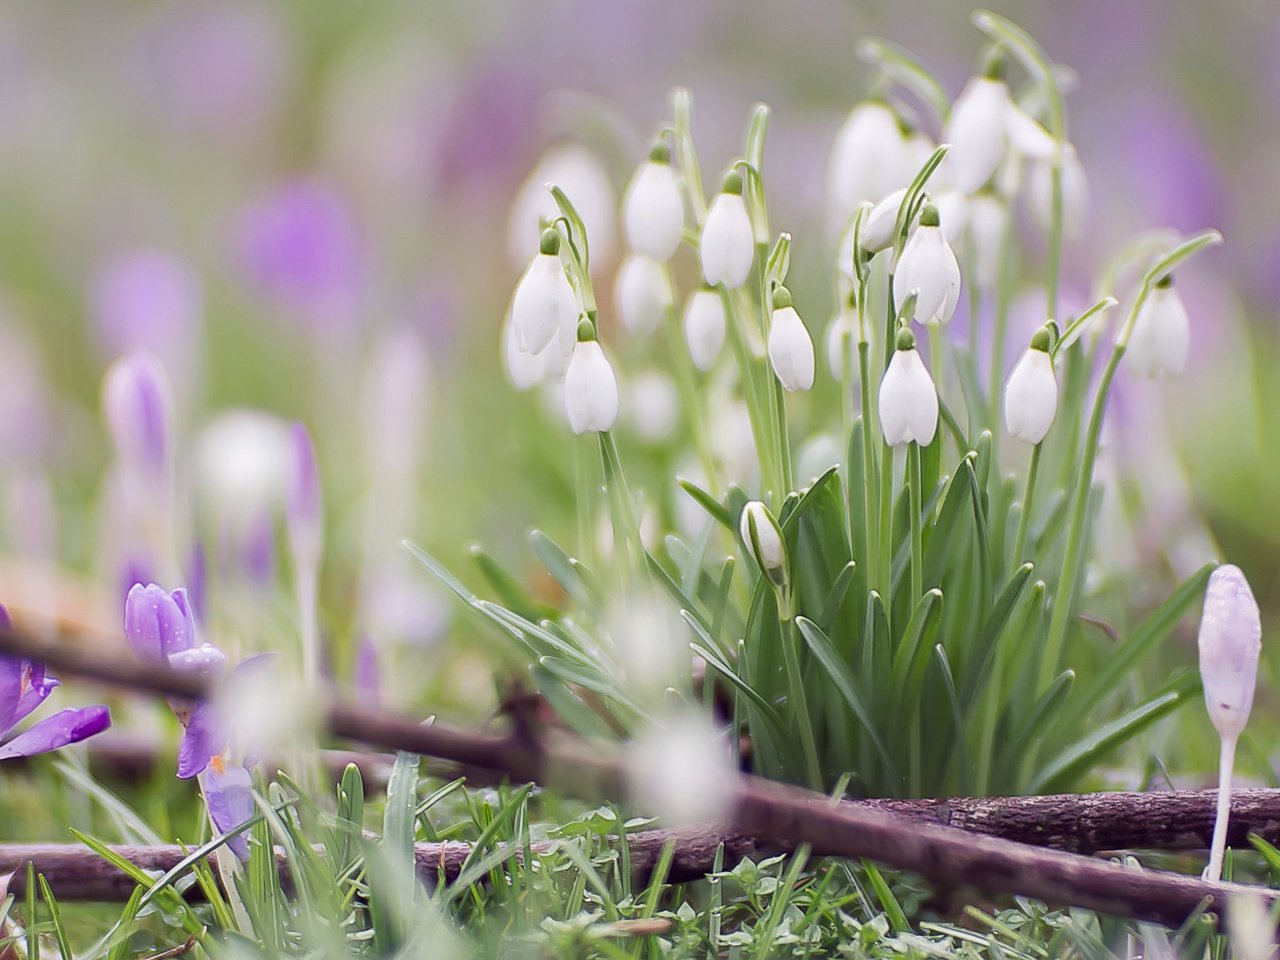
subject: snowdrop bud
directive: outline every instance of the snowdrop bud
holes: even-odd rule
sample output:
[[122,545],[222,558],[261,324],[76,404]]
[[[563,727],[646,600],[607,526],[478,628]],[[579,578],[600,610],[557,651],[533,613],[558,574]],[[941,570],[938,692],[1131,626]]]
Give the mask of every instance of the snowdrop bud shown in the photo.
[[936,432],[938,415],[938,399],[935,384],[915,348],[915,337],[909,329],[904,327],[898,332],[896,344],[897,348],[881,383],[879,394],[879,414],[886,443],[895,446],[914,441],[924,447],[931,443]]
[[708,284],[713,286],[722,283],[731,289],[744,286],[750,273],[754,255],[754,239],[750,221],[742,194],[743,185],[741,175],[732,170],[724,179],[722,191],[715,199],[708,213],[702,232],[700,253],[703,272]]
[[1006,425],[1011,436],[1030,444],[1038,444],[1043,440],[1055,417],[1057,405],[1057,384],[1050,354],[1050,335],[1047,327],[1041,327],[1032,338],[1031,345],[1016,365],[1006,385],[1005,396]]
[[537,353],[547,346],[563,323],[573,324],[577,315],[577,301],[559,257],[560,237],[556,230],[548,229],[543,232],[538,253],[520,280],[515,291],[511,308],[511,316],[518,344],[526,352]]
[[813,344],[807,329],[792,304],[792,298],[786,287],[779,286],[774,293],[774,304],[768,337],[768,352],[771,364],[779,381],[787,392],[806,391],[813,386],[815,361]]
[[1212,573],[1207,587],[1198,641],[1200,670],[1202,677],[1206,704],[1211,721],[1223,738],[1234,738],[1243,730],[1251,710],[1260,650],[1261,627],[1259,609],[1248,583],[1240,569],[1233,565],[1223,565]]
[[663,264],[645,254],[632,254],[625,259],[619,270],[615,284],[615,304],[620,318],[627,329],[640,334],[650,333],[660,325],[665,311],[672,306],[671,284]]
[[834,213],[843,223],[862,202],[877,203],[889,193],[903,186],[919,167],[909,167],[907,160],[907,148],[897,116],[885,103],[865,102],[855,106],[838,133],[832,149],[828,171],[828,190]]
[[1009,224],[1007,207],[995,194],[983,191],[969,199],[969,235],[971,242],[970,257],[973,281],[979,290],[985,293],[993,292],[998,284],[1005,237]]
[[619,401],[618,384],[613,370],[604,354],[589,322],[584,320],[579,327],[579,338],[570,360],[564,383],[565,410],[571,427],[575,433],[580,435],[586,432],[605,432],[612,428],[618,416]]
[[845,366],[847,361],[850,370],[857,370],[854,341],[856,326],[855,310],[852,303],[843,308],[831,322],[828,328],[826,346],[828,367],[834,380],[842,380],[845,374]]
[[503,324],[503,347],[504,364],[509,380],[517,391],[526,391],[541,382],[547,370],[547,359],[552,350],[550,347],[534,355],[521,349],[516,337],[515,329],[508,312]]
[[677,176],[670,163],[670,151],[665,143],[660,142],[651,149],[648,161],[636,172],[627,190],[624,200],[624,223],[629,244],[634,251],[660,262],[668,261],[677,251],[683,235],[684,223],[684,210]]
[[908,296],[915,291],[918,295],[914,317],[919,322],[937,321],[945,324],[951,319],[958,303],[961,281],[957,260],[940,227],[940,215],[936,206],[927,203],[921,214],[919,224],[907,242],[894,272],[893,290],[895,307],[900,312]]
[[749,501],[743,509],[740,518],[740,534],[745,545],[767,579],[778,589],[785,588],[788,579],[786,549],[781,529],[765,504],[759,501]]
[[[1065,142],[1062,147],[1061,181],[1063,225],[1064,234],[1067,238],[1076,239],[1082,235],[1088,204],[1088,186],[1084,170],[1073,145]],[[1052,159],[1033,163],[1028,175],[1027,193],[1030,212],[1037,225],[1046,232],[1050,229],[1052,218]]]
[[1156,283],[1135,318],[1127,348],[1131,361],[1142,375],[1153,379],[1158,377],[1177,378],[1184,372],[1189,351],[1190,329],[1187,313],[1169,274]]
[[951,146],[946,162],[956,186],[968,193],[976,192],[992,177],[1004,153],[1009,110],[1011,105],[1009,88],[1000,76],[1001,68],[999,62],[991,62],[985,75],[971,78],[953,105],[944,137]]
[[703,286],[689,296],[684,315],[685,338],[694,364],[700,371],[706,372],[712,368],[723,345],[726,329],[724,306],[720,295],[713,289]]
[[[906,187],[891,193],[878,202],[864,221],[859,234],[859,242],[866,253],[875,253],[891,247],[895,240],[894,231],[899,210],[906,193]],[[851,234],[848,243],[853,243]],[[844,264],[846,271],[849,265]],[[851,263],[852,252],[849,259]]]
[[172,413],[169,387],[163,368],[150,354],[138,353],[117,360],[107,372],[103,390],[103,409],[120,459],[127,469],[154,480],[162,476],[166,468],[172,423]]

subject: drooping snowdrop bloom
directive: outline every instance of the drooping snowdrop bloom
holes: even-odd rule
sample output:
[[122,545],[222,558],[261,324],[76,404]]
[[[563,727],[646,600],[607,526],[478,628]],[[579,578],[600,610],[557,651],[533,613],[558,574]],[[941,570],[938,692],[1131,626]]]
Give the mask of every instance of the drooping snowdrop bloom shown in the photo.
[[615,281],[615,305],[624,327],[637,334],[649,334],[660,325],[666,310],[672,306],[673,298],[670,281],[664,265],[646,254],[637,253],[628,256],[622,263]]
[[549,148],[519,189],[513,204],[507,231],[508,246],[513,263],[522,263],[545,223],[559,215],[557,205],[546,185],[553,184],[562,188],[577,209],[589,237],[592,269],[612,263],[616,233],[616,196],[607,171],[595,153],[585,146],[577,143],[564,143]]
[[[1088,204],[1088,185],[1085,172],[1073,145],[1065,142],[1062,147],[1061,183],[1062,197],[1063,231],[1066,238],[1077,239],[1082,235]],[[1026,187],[1030,212],[1037,225],[1047,233],[1052,223],[1052,157],[1047,160],[1039,160],[1030,166]]]
[[793,306],[791,295],[785,286],[779,286],[773,294],[774,309],[772,313],[767,345],[770,362],[780,383],[788,392],[807,391],[813,386],[815,362],[813,344],[806,327]]
[[703,286],[691,294],[687,302],[684,315],[684,329],[686,341],[693,363],[700,371],[707,372],[713,367],[723,345],[726,329],[724,306],[720,294],[709,287]]
[[931,443],[936,432],[939,408],[936,387],[916,348],[915,335],[905,326],[897,334],[895,353],[882,380],[879,393],[879,414],[885,441],[893,447],[913,441],[925,447]]
[[969,238],[971,245],[968,257],[972,267],[972,281],[982,293],[992,293],[998,285],[1006,232],[1009,227],[1008,209],[1004,202],[992,192],[982,191],[969,198]]
[[888,194],[906,185],[919,167],[909,168],[908,147],[897,116],[886,103],[870,101],[855,105],[838,133],[832,148],[828,170],[828,194],[833,206],[833,213],[843,224],[861,202],[877,203]]
[[952,318],[959,298],[961,279],[957,260],[941,229],[939,210],[932,204],[926,204],[921,214],[918,226],[907,241],[894,273],[893,289],[895,306],[899,311],[912,293],[918,293],[914,319],[923,324],[934,320],[944,324]]
[[1253,700],[1260,649],[1261,628],[1259,609],[1246,579],[1238,567],[1224,564],[1212,573],[1207,587],[1198,641],[1200,666],[1206,705],[1210,718],[1221,739],[1221,755],[1217,814],[1206,878],[1215,882],[1220,879],[1230,801],[1231,780],[1236,743],[1247,722]]
[[564,383],[565,410],[571,427],[575,433],[580,435],[586,432],[605,432],[612,428],[617,419],[619,406],[619,392],[615,374],[588,322],[582,322],[578,340],[570,360]]
[[1011,101],[1009,88],[1000,75],[999,62],[989,65],[986,75],[971,78],[952,106],[944,139],[952,146],[945,160],[956,186],[968,193],[976,192],[991,178],[1004,154],[1006,142],[1006,124]]
[[503,324],[502,333],[504,366],[512,386],[519,391],[526,391],[541,382],[547,370],[547,358],[553,347],[549,346],[537,354],[528,353],[522,349],[516,339],[515,330],[508,313]]
[[560,236],[557,230],[548,229],[543,232],[538,251],[516,287],[511,308],[511,319],[518,344],[525,352],[538,353],[549,344],[563,324],[575,325],[577,311],[577,300],[559,256]]
[[788,578],[786,549],[781,528],[765,504],[759,501],[749,501],[744,507],[740,516],[739,531],[744,544],[766,578],[778,589],[785,587]]
[[684,222],[684,209],[677,175],[671,165],[670,150],[665,143],[659,142],[651,149],[648,161],[637,170],[625,194],[623,210],[626,235],[632,250],[660,262],[667,262],[676,252],[683,236]]
[[1187,313],[1179,295],[1174,288],[1171,274],[1167,275],[1155,284],[1134,320],[1127,348],[1131,361],[1142,375],[1152,379],[1160,377],[1179,378],[1186,367],[1190,342],[1190,327]]
[[1043,441],[1056,415],[1057,403],[1057,383],[1049,350],[1050,344],[1049,329],[1042,327],[1033,337],[1030,346],[1016,365],[1007,383],[1005,393],[1005,413],[1008,432],[1015,438],[1034,445]]
[[712,203],[702,231],[700,253],[704,277],[710,286],[723,283],[728,288],[742,287],[748,279],[754,256],[754,240],[751,223],[742,194],[743,184],[741,175],[734,170],[725,176],[721,192]]

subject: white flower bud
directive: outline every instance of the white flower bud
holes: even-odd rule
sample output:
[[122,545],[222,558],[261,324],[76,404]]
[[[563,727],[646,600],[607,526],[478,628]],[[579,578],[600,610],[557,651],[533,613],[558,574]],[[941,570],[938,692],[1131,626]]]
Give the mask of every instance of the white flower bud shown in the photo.
[[612,369],[597,340],[578,341],[573,351],[566,374],[564,386],[565,408],[570,426],[576,434],[609,431],[616,421],[619,407],[618,383]]
[[832,148],[828,170],[828,188],[834,214],[842,224],[862,202],[876,203],[893,191],[906,185],[919,167],[909,167],[907,146],[896,115],[885,103],[865,102],[855,106],[838,133]]
[[780,526],[763,502],[750,500],[744,507],[740,516],[740,534],[745,545],[767,579],[777,588],[785,586],[787,579],[787,564],[785,544]]
[[992,293],[998,285],[1006,232],[1009,226],[1008,208],[994,193],[981,192],[969,198],[969,237],[971,244],[969,260],[972,266],[972,279],[979,290],[985,293]]
[[915,338],[908,329],[899,331],[896,349],[881,383],[879,394],[879,414],[885,441],[893,447],[913,441],[923,446],[930,444],[936,432],[939,408],[936,388],[915,347]]
[[[1084,169],[1072,144],[1063,143],[1061,179],[1063,226],[1064,235],[1070,239],[1077,239],[1082,235],[1088,204],[1088,186]],[[1035,162],[1028,173],[1027,194],[1030,213],[1038,226],[1047,233],[1052,223],[1052,160]]]
[[517,342],[524,351],[534,353],[541,351],[552,339],[562,324],[575,325],[578,311],[577,300],[559,257],[559,235],[553,230],[546,230],[543,235],[539,252],[534,258],[516,288],[510,312]]
[[1259,609],[1247,581],[1239,567],[1224,564],[1212,573],[1207,587],[1198,641],[1200,671],[1202,676],[1206,706],[1212,723],[1222,737],[1234,738],[1244,729],[1251,710],[1260,650],[1261,627]]
[[730,289],[743,286],[749,277],[754,255],[754,236],[744,200],[741,194],[742,185],[741,176],[731,172],[725,179],[725,190],[717,196],[709,211],[702,231],[700,252],[704,277],[709,285],[723,284]]
[[785,287],[779,287],[774,295],[774,309],[772,313],[767,345],[770,362],[779,381],[787,392],[807,391],[813,386],[815,362],[813,344],[807,329],[792,304],[791,296]]
[[1022,356],[1012,371],[1005,390],[1005,408],[1006,426],[1011,436],[1030,444],[1039,444],[1045,437],[1056,415],[1057,401],[1057,384],[1051,357],[1047,351],[1048,332],[1042,328],[1033,340],[1032,345]]
[[959,298],[961,278],[957,260],[939,225],[940,220],[937,208],[926,204],[918,226],[907,242],[894,272],[893,288],[895,308],[901,310],[904,303],[914,291],[918,295],[914,319],[923,324],[934,320],[943,323],[948,322],[954,314]]
[[670,163],[669,152],[665,144],[659,144],[651,151],[650,158],[636,172],[625,194],[623,211],[625,230],[631,249],[661,262],[669,260],[676,252],[682,239],[684,226],[684,210],[678,178]]
[[705,286],[691,293],[687,303],[684,316],[685,339],[694,365],[701,371],[706,372],[712,368],[723,345],[726,329],[724,306],[720,294]]
[[953,104],[944,140],[952,145],[946,161],[955,183],[961,190],[970,193],[977,191],[991,178],[1004,154],[1010,99],[1009,89],[1003,80],[981,76],[971,79]]
[[672,304],[672,294],[670,282],[664,266],[645,254],[632,254],[623,261],[615,281],[615,305],[622,323],[627,329],[640,334],[650,333],[660,325],[665,312]]
[[855,312],[851,307],[840,311],[832,320],[828,327],[826,343],[826,350],[828,366],[833,378],[839,381],[844,377],[846,358],[849,364],[849,370],[857,371],[855,338],[856,324]]
[[1190,327],[1187,313],[1179,295],[1172,285],[1172,277],[1166,277],[1153,287],[1135,318],[1127,348],[1131,361],[1141,374],[1152,379],[1159,377],[1179,378],[1186,367],[1190,343]]
[[[889,248],[894,242],[894,231],[899,210],[906,193],[906,187],[890,193],[878,202],[864,220],[859,235],[859,241],[864,251],[875,253]],[[847,274],[852,261],[852,233],[850,232],[847,242],[850,254],[842,259]]]

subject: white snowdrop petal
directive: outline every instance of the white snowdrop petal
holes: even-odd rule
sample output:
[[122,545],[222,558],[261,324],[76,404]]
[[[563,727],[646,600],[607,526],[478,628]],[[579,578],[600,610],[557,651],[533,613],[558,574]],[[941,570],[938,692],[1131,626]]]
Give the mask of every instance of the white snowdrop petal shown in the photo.
[[1151,291],[1135,319],[1127,350],[1130,360],[1140,373],[1149,378],[1165,377],[1178,378],[1185,370],[1190,344],[1190,326],[1188,317],[1179,295],[1173,287],[1156,287]]
[[521,349],[516,337],[509,313],[503,325],[504,362],[508,377],[514,387],[520,391],[528,390],[541,381],[546,370],[547,350],[534,355]]
[[567,371],[564,384],[565,409],[571,427],[576,434],[607,431],[612,428],[617,419],[619,402],[616,377],[598,342],[593,340],[576,343]]
[[963,238],[968,220],[968,200],[964,193],[955,188],[941,191],[933,201],[938,208],[940,216],[940,225],[948,244],[954,248]]
[[997,197],[989,193],[979,193],[969,200],[969,226],[971,278],[979,290],[988,293],[994,291],[998,283],[1005,233],[1008,227],[1007,208]]
[[1048,131],[1039,123],[1014,103],[1009,102],[1005,116],[1005,131],[1010,146],[1017,154],[1032,160],[1047,161],[1052,159],[1055,149],[1055,141]]
[[589,239],[593,267],[612,262],[616,228],[616,195],[604,165],[589,149],[579,144],[569,143],[549,148],[517,192],[508,224],[508,245],[514,263],[521,263],[537,245],[543,222],[558,216],[558,208],[546,185],[552,183],[562,188],[582,217]]
[[952,107],[945,138],[952,145],[945,162],[957,187],[968,193],[976,192],[992,177],[1004,153],[1006,141],[1007,115],[1011,105],[1008,87],[1003,81],[984,77],[974,77],[968,83]]
[[773,311],[767,345],[770,362],[779,381],[788,392],[807,391],[813,386],[815,362],[813,344],[807,329],[792,306]]
[[713,290],[699,289],[689,296],[684,318],[685,337],[692,360],[699,370],[705,372],[712,368],[721,350],[726,332],[724,306],[719,294]]
[[916,168],[908,169],[907,148],[897,117],[886,104],[865,101],[855,106],[840,129],[834,142],[828,168],[828,189],[834,214],[841,226],[861,202],[875,203],[894,190],[906,185],[916,172]]
[[682,239],[684,224],[684,209],[677,175],[669,163],[647,161],[636,172],[624,198],[624,223],[629,245],[635,251],[660,262],[668,261],[676,252]]
[[[1064,234],[1067,238],[1076,239],[1082,235],[1088,206],[1088,186],[1085,173],[1074,148],[1071,144],[1063,144],[1063,152],[1061,178],[1063,225]],[[1027,200],[1030,213],[1037,225],[1046,232],[1050,229],[1052,218],[1052,168],[1051,161],[1033,163],[1027,175]]]
[[[860,230],[859,241],[864,250],[872,253],[881,251],[891,246],[894,240],[894,231],[899,210],[907,190],[904,188],[891,193],[878,202],[864,221]],[[849,236],[849,263],[852,258],[852,236]]]
[[935,386],[916,349],[896,350],[882,381],[879,394],[879,413],[886,442],[893,446],[913,441],[927,446],[935,436],[938,416],[938,400]]
[[642,254],[632,254],[624,260],[615,281],[615,306],[625,327],[634,332],[643,334],[651,332],[660,325],[665,311],[672,303],[671,287],[663,265],[649,256]]
[[1015,366],[1006,385],[1005,396],[1006,425],[1011,436],[1030,444],[1037,444],[1043,441],[1056,415],[1057,403],[1057,385],[1050,356],[1043,350],[1028,349]]
[[730,289],[743,286],[749,276],[754,256],[754,240],[750,221],[743,198],[739,194],[722,193],[717,196],[708,213],[701,237],[701,259],[704,276],[710,285],[723,284]]
[[856,348],[854,339],[855,327],[853,313],[848,310],[840,312],[831,322],[828,327],[826,342],[826,352],[829,371],[834,379],[841,380],[844,375],[844,367],[847,357],[852,371],[857,369],[854,354]]
[[1236,736],[1243,730],[1251,710],[1260,648],[1261,628],[1259,610],[1248,583],[1240,569],[1232,565],[1222,565],[1211,576],[1207,588],[1198,640],[1200,669],[1208,713],[1215,727],[1223,737]]
[[940,228],[933,226],[919,226],[908,240],[894,273],[893,291],[895,307],[899,310],[913,291],[917,293],[915,319],[922,323],[935,319],[945,323],[950,320],[958,301],[960,286],[960,277],[958,263]]
[[516,287],[511,308],[511,317],[517,340],[521,348],[530,353],[537,353],[549,343],[562,323],[577,312],[575,295],[557,255],[538,253]]
[[769,513],[766,506],[761,501],[749,501],[744,507],[740,516],[739,532],[745,545],[751,550],[757,562],[763,571],[774,571],[782,569],[786,563],[785,548],[778,525]]

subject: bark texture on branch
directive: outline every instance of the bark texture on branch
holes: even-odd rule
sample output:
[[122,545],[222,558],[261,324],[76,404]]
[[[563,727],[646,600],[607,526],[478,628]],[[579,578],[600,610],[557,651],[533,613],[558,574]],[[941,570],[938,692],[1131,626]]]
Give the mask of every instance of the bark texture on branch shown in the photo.
[[[867,858],[947,884],[972,886],[993,893],[1028,895],[1055,905],[1075,906],[1177,927],[1205,904],[1220,918],[1228,914],[1236,897],[1253,895],[1270,908],[1277,900],[1270,890],[1209,882],[1164,872],[1137,871],[1074,854],[1036,848],[1007,840],[973,835],[954,827],[921,822],[863,804],[836,804],[812,791],[738,774],[725,785],[728,825],[746,835],[771,837],[780,843],[809,843],[833,857]],[[406,717],[345,703],[333,698],[324,716],[331,734],[371,746],[443,758],[470,768],[502,773],[517,781],[536,781],[588,799],[626,797],[628,773],[623,756],[565,736],[541,741],[517,724],[512,736],[478,733],[441,724],[421,725]],[[179,674],[157,664],[131,662],[96,651],[42,643],[11,630],[0,630],[0,653],[38,660],[66,674],[172,696],[208,697],[213,685],[191,674]]]

